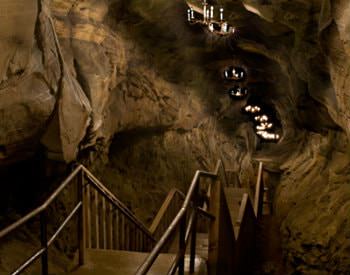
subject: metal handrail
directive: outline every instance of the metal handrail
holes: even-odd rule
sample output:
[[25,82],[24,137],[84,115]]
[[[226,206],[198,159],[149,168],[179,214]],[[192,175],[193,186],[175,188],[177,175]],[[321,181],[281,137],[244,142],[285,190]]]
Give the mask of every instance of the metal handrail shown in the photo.
[[[91,172],[82,165],[78,165],[74,170],[60,185],[49,197],[45,202],[14,223],[1,230],[0,231],[0,239],[6,236],[20,227],[26,224],[30,220],[40,215],[40,223],[41,249],[36,252],[10,275],[16,275],[21,273],[40,257],[42,257],[42,274],[48,275],[48,249],[68,223],[78,212],[79,214],[79,233],[84,230],[83,215],[83,190],[85,187],[83,183],[85,176],[98,192],[113,204],[116,207],[152,241],[155,242],[155,240],[149,231],[122,202],[117,199],[104,185],[93,176]],[[75,178],[80,175],[81,177],[77,184],[79,189],[78,200],[74,208],[60,225],[53,235],[48,240],[47,235],[47,215],[46,210],[57,197],[61,194],[64,189],[72,183]],[[81,244],[84,242],[84,233],[80,235],[79,263],[83,264],[84,260],[84,251],[85,247]]]
[[[191,184],[189,188],[182,206],[178,213],[175,217],[166,231],[157,243],[149,255],[138,269],[134,275],[143,275],[147,273],[152,266],[155,261],[165,245],[169,240],[177,227],[180,226],[180,248],[175,263],[174,262],[169,272],[173,272],[178,266],[181,267],[180,273],[183,273],[183,259],[186,247],[187,242],[186,238],[192,230],[193,224],[191,217],[189,224],[186,231],[186,215],[188,210],[192,207],[191,203],[194,197],[198,191],[200,177],[205,177],[215,179],[217,179],[220,167],[223,167],[222,161],[219,160],[213,173],[205,171],[197,170],[192,180]],[[195,213],[192,219],[195,219]],[[197,208],[195,204],[195,210]]]

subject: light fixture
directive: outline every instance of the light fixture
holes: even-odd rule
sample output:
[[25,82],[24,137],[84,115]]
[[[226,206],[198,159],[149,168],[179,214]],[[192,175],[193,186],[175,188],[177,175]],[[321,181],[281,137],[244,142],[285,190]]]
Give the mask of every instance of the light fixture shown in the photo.
[[229,31],[229,27],[227,23],[228,22],[223,22],[221,25],[221,32],[226,33]]
[[273,125],[272,123],[261,123],[261,124],[256,126],[256,129],[260,131],[270,129],[274,126]]
[[275,141],[280,139],[280,138],[279,134],[271,133],[270,133],[266,131],[257,131],[256,134],[266,140],[275,140]]
[[209,23],[208,27],[209,31],[214,32],[214,24],[213,23]]
[[[249,113],[253,113],[251,114],[257,113],[261,111],[261,108],[258,106],[247,105],[245,108],[245,111]],[[259,118],[261,117],[259,116],[258,116]]]
[[263,122],[267,122],[268,121],[268,117],[266,115],[262,115],[260,116],[256,116],[254,117],[255,121]]
[[248,92],[247,88],[243,87],[235,86],[234,87],[229,89],[228,92],[229,95],[231,99],[239,99],[245,97],[248,93]]
[[[233,80],[239,82],[244,81],[246,78],[247,73],[246,72],[242,67],[232,66],[228,66],[224,71],[224,75],[225,79],[229,80]],[[225,23],[224,22],[221,26],[222,29],[222,27]]]
[[259,106],[255,106],[253,107],[252,108],[252,113],[255,113],[260,112],[261,108]]
[[211,5],[212,6],[208,6],[207,0],[203,0],[203,18],[202,20],[198,19],[195,18],[194,10],[192,8],[189,4],[190,8],[187,12],[187,20],[192,24],[199,24],[207,26],[210,32],[217,34],[221,36],[227,35],[231,34],[235,32],[235,29],[226,22],[222,20],[224,20],[224,8],[221,7],[219,10],[219,21],[214,20],[214,13],[215,7]]

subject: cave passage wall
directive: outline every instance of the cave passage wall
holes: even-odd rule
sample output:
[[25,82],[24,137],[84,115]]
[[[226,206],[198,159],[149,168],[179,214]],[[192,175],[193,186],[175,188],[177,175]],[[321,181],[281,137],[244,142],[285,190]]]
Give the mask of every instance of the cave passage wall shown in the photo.
[[[279,222],[285,259],[291,274],[346,274],[350,268],[350,261],[347,255],[350,245],[350,225],[346,216],[350,207],[349,172],[349,128],[350,48],[349,44],[350,6],[347,0],[288,1],[284,0],[224,0],[213,2],[214,6],[222,5],[225,9],[225,19],[238,30],[233,36],[219,37],[198,26],[189,26],[186,22],[186,3],[181,1],[149,0],[88,0],[84,1],[64,0],[3,0],[0,4],[0,144],[0,164],[4,175],[15,170],[23,171],[20,164],[31,159],[49,160],[53,163],[71,163],[78,160],[87,165],[148,224],[151,220],[169,189],[175,186],[185,191],[196,168],[212,169],[217,159],[222,158],[227,167],[237,172],[242,183],[249,187],[253,182],[255,161],[263,161],[267,169],[279,179],[274,185],[274,211]],[[254,134],[254,126],[240,110],[250,102],[259,102],[271,107],[281,125],[282,137],[278,143],[264,143]],[[248,78],[244,85],[248,88],[248,97],[239,101],[231,100],[225,91],[230,87],[222,78],[223,69],[229,65],[243,66],[247,71]],[[4,209],[15,200],[16,195],[12,193],[13,199],[5,200]],[[11,185],[11,177],[6,176],[1,185]],[[21,190],[22,180],[18,180],[13,190]],[[188,0],[194,5],[201,5],[200,1]]]

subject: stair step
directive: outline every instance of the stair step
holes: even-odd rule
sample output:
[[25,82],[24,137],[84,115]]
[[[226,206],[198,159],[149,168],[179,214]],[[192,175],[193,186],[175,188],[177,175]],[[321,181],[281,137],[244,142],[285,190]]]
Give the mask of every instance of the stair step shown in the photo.
[[[86,264],[80,267],[75,271],[70,274],[75,275],[105,275],[114,274],[133,275],[136,271],[138,266],[140,266],[145,259],[148,254],[146,253],[126,251],[103,250],[95,249],[88,249],[86,252]],[[175,257],[173,254],[160,254],[156,262],[148,274],[152,275],[159,274],[166,274],[170,266]]]
[[[78,268],[71,273],[71,275],[114,275],[118,274],[125,275],[134,275],[137,269],[143,262],[148,255],[148,253],[137,252],[94,249],[87,249],[86,254],[86,264]],[[150,275],[155,275],[166,274],[175,258],[175,254],[160,254],[151,269],[147,274]],[[196,257],[196,275],[206,275],[205,265],[205,261],[199,257]],[[189,263],[188,257],[185,258],[185,268],[188,269]]]

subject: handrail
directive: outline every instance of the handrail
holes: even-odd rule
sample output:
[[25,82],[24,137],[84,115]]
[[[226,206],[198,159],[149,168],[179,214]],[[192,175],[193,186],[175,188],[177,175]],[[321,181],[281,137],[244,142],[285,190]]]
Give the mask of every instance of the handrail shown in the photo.
[[179,189],[175,188],[172,188],[174,189],[171,189],[163,203],[152,223],[150,227],[149,228],[150,233],[153,235],[154,235],[164,217],[171,203],[177,194],[178,195],[179,195],[181,199],[185,200],[185,196]]
[[[85,242],[84,229],[84,198],[83,191],[88,184],[92,184],[95,189],[115,207],[124,214],[126,218],[130,221],[140,230],[145,234],[150,241],[155,242],[154,238],[150,232],[121,201],[120,201],[98,180],[94,176],[90,171],[80,164],[74,170],[46,200],[39,206],[24,216],[14,223],[0,230],[0,239],[24,225],[30,220],[40,215],[40,227],[41,249],[36,252],[11,274],[15,275],[20,273],[30,266],[33,262],[41,256],[42,272],[43,275],[48,275],[48,249],[52,244],[71,219],[77,214],[79,215],[79,224],[78,229],[80,237],[79,242],[79,263],[83,265],[84,259]],[[78,176],[78,201],[72,210],[49,239],[47,235],[47,209],[56,198],[61,194],[63,190],[71,184]],[[84,185],[85,178],[90,182]]]
[[82,167],[82,168],[85,174],[86,173],[91,182],[101,193],[104,196],[121,211],[125,214],[130,221],[131,221],[141,230],[151,239],[155,242],[155,240],[152,234],[144,224],[140,221],[138,219],[118,198],[112,193],[87,169],[83,166]]
[[[254,248],[255,236],[257,222],[262,213],[261,206],[263,187],[263,163],[260,161],[257,175],[255,196],[253,201],[249,196],[249,192],[241,188],[237,190],[229,190],[233,192],[236,191],[242,192],[239,198],[240,205],[237,212],[230,207],[230,193],[224,192],[224,203],[221,202],[223,191],[223,184],[217,184],[213,193],[214,199],[211,201],[213,206],[212,213],[214,213],[218,219],[214,221],[209,242],[213,250],[209,254],[209,271],[219,274],[250,274],[249,264],[245,264],[251,256],[251,252]],[[232,232],[230,236],[220,236],[220,232]],[[229,222],[225,217],[230,217]]]
[[62,183],[45,202],[41,205],[20,219],[16,222],[12,224],[0,231],[0,238],[2,238],[19,227],[23,225],[28,221],[43,212],[51,204],[54,199],[58,197],[58,196],[72,180],[80,171],[81,169],[79,165]]
[[[179,257],[184,256],[186,245],[186,237],[183,231],[185,229],[184,226],[186,226],[186,216],[187,212],[191,206],[191,202],[199,186],[199,180],[201,176],[216,179],[218,175],[220,167],[222,164],[220,160],[219,160],[214,171],[215,172],[210,172],[198,170],[196,171],[181,208],[178,213],[173,220],[166,231],[157,243],[152,250],[149,255],[138,269],[135,274],[138,275],[143,275],[147,273],[157,258],[161,251],[164,245],[167,243],[175,229],[180,225],[180,249],[179,253],[181,253]],[[183,262],[182,265],[182,270],[183,268]],[[179,262],[182,260],[180,258]],[[191,230],[191,228],[188,229]]]

